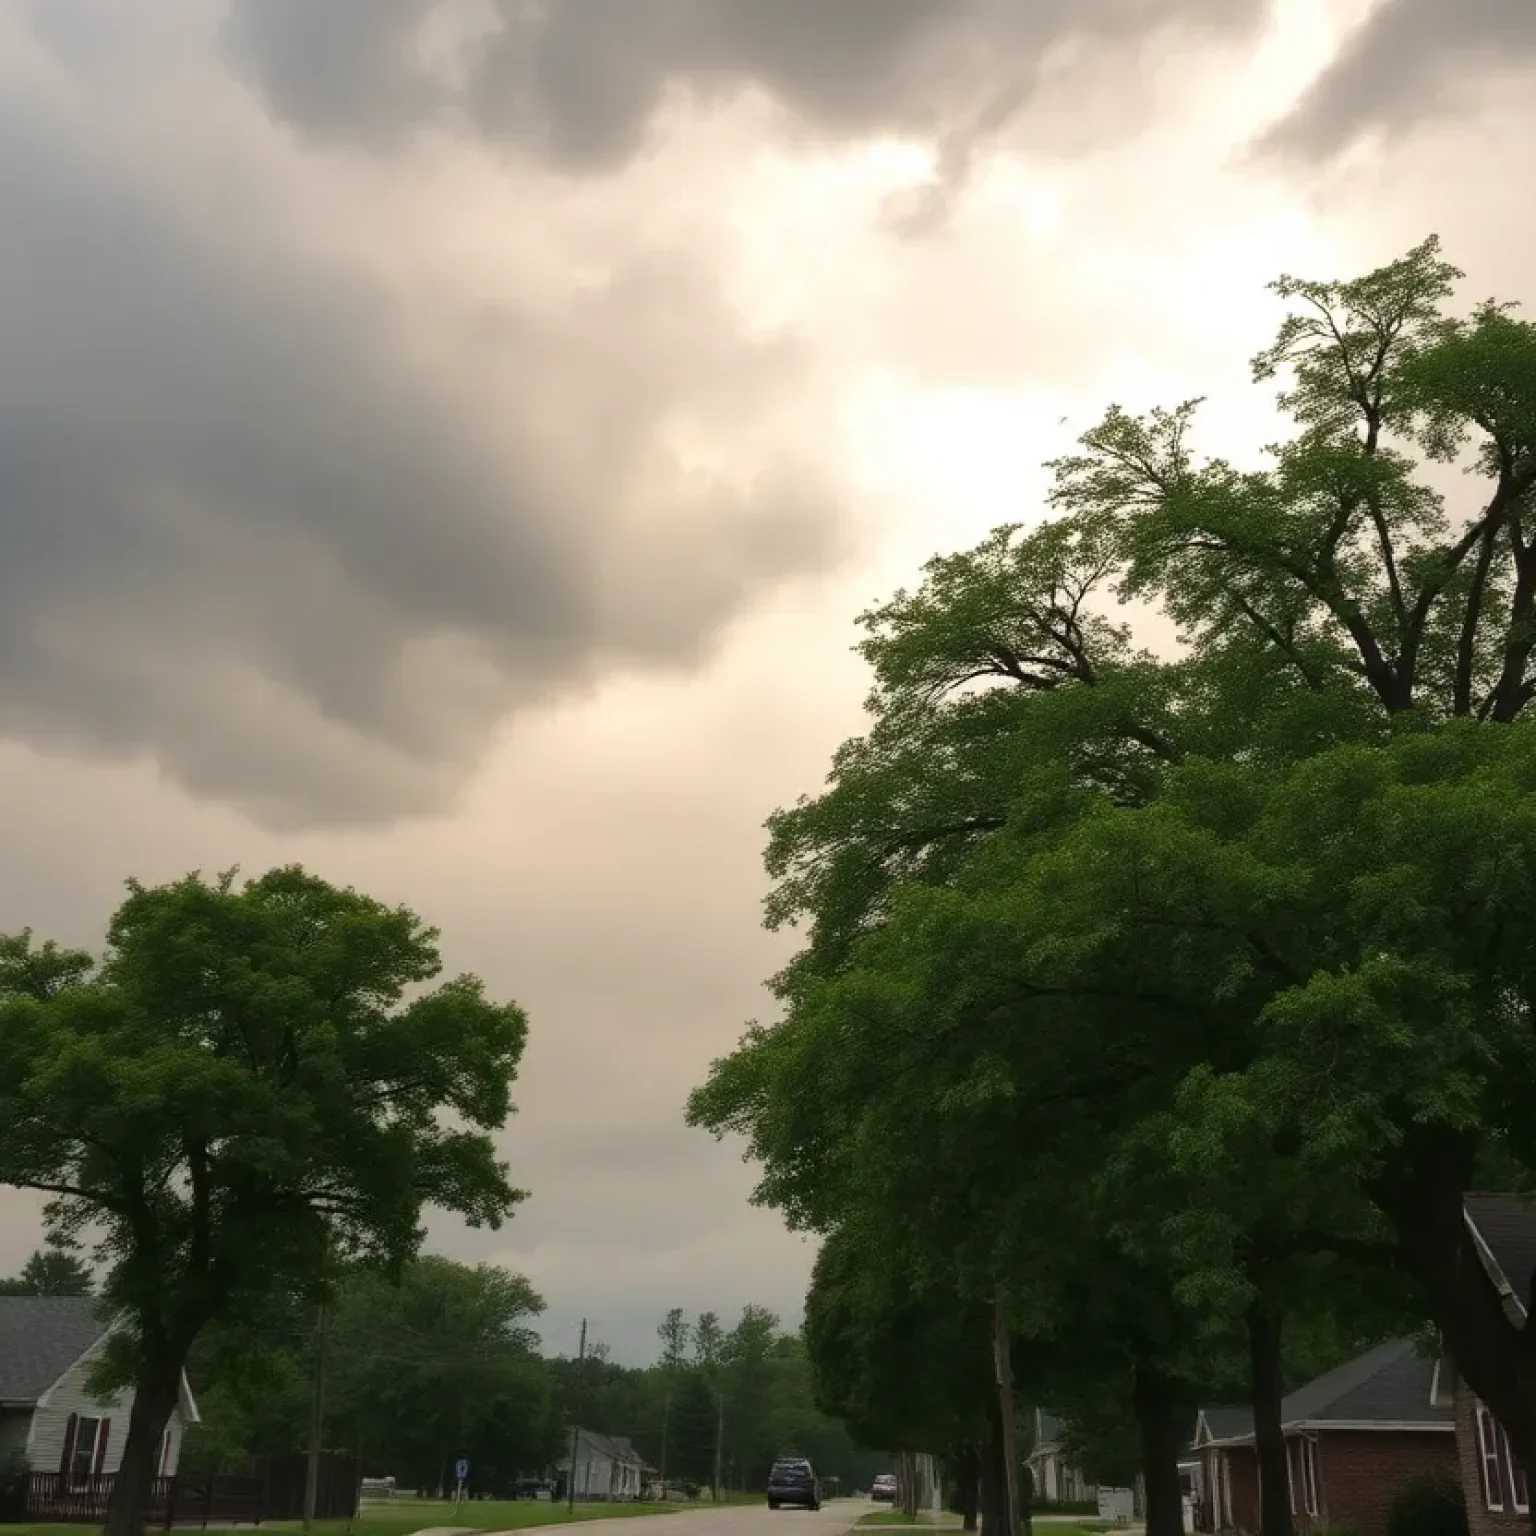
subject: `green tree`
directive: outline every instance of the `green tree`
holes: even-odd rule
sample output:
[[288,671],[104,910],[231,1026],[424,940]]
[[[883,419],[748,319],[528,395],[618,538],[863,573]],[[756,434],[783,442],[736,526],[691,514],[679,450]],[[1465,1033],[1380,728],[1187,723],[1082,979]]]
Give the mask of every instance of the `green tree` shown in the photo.
[[434,932],[413,915],[288,867],[240,886],[232,875],[210,882],[195,875],[158,889],[131,883],[100,960],[16,936],[0,945],[0,1179],[50,1194],[49,1221],[65,1237],[94,1224],[111,1260],[104,1295],[124,1320],[135,1399],[108,1526],[113,1536],[141,1531],[158,1437],[176,1400],[182,1370],[200,1333],[213,1322],[237,1318],[277,1287],[322,1289],[344,1264],[400,1265],[416,1252],[424,1203],[457,1212],[473,1223],[499,1224],[518,1202],[489,1134],[504,1123],[527,1026],[520,1008],[491,1003],[471,976],[419,992],[441,970]]
[[370,1467],[402,1477],[412,1486],[433,1490],[451,1485],[453,1461],[461,1455],[471,1458],[477,1489],[505,1488],[520,1474],[535,1474],[559,1453],[561,1436],[552,1407],[549,1375],[531,1327],[544,1305],[525,1278],[491,1265],[469,1266],[431,1255],[409,1262],[398,1282],[368,1273],[352,1278],[341,1292],[331,1332],[328,1398],[334,1438],[355,1446]]
[[668,1482],[672,1406],[680,1379],[687,1367],[692,1339],[692,1329],[682,1308],[671,1308],[656,1331],[662,1347],[658,1366],[663,1388],[663,1421],[658,1470],[664,1492]]
[[[1529,996],[1520,957],[1522,891],[1490,849],[1507,830],[1497,801],[1452,792],[1468,763],[1442,764],[1442,803],[1413,830],[1424,847],[1461,860],[1457,907],[1423,893],[1427,862],[1398,849],[1415,739],[1450,723],[1510,725],[1530,706],[1536,560],[1527,525],[1536,478],[1536,332],[1493,304],[1459,320],[1444,311],[1456,275],[1431,243],[1352,283],[1279,282],[1293,312],[1255,372],[1285,378],[1295,434],[1258,470],[1194,458],[1189,405],[1137,419],[1115,409],[1056,470],[1058,521],[1024,536],[1005,528],[973,552],[931,562],[923,588],[865,616],[864,653],[875,673],[871,731],[839,752],[828,792],[772,819],[770,924],[808,923],[807,944],[775,984],[787,1018],[718,1067],[693,1116],[713,1128],[745,1130],[766,1162],[761,1197],[823,1230],[866,1201],[871,1168],[914,1210],[939,1199],[891,1140],[871,1135],[853,1082],[840,1103],[848,1157],[827,1141],[826,1084],[862,1015],[886,1056],[862,1061],[870,1093],[901,1099],[904,1119],[923,1106],[888,1089],[892,1070],[928,1075],[934,1113],[908,1122],[932,1163],[967,1189],[1003,1177],[970,1147],[942,1158],[945,1119],[1000,1125],[1065,1101],[1099,1108],[1050,1122],[1076,1148],[1095,1122],[1118,1129],[1060,1180],[1095,1203],[1121,1251],[1248,1323],[1262,1451],[1274,1473],[1283,1312],[1299,1260],[1318,1250],[1407,1267],[1476,1385],[1530,1457],[1536,1374],[1468,1245],[1460,1194],[1496,1156],[1524,1165],[1529,1072],[1509,1038],[1514,1000]],[[1163,607],[1189,642],[1185,660],[1158,665],[1101,615],[1109,588]],[[1422,465],[1458,455],[1472,438],[1487,498],[1460,522],[1449,518]],[[1237,1156],[1244,1176],[1223,1181],[1213,1241],[1190,1236],[1206,1169]],[[1374,1025],[1354,1076],[1334,1072],[1336,1041],[1363,1013]],[[1265,1530],[1286,1530],[1289,1512],[1271,1496]],[[1360,773],[1377,774],[1379,804],[1361,798]]]
[[17,1277],[0,1281],[0,1295],[87,1296],[94,1292],[94,1279],[91,1269],[74,1251],[49,1243],[31,1255]]

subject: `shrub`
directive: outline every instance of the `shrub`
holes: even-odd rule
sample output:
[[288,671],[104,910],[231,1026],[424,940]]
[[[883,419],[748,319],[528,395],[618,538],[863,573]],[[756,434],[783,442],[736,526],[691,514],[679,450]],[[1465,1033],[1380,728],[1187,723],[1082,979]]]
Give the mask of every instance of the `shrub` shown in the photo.
[[1437,1470],[1418,1475],[1403,1485],[1391,1501],[1386,1518],[1386,1536],[1470,1536],[1465,1501],[1457,1480],[1449,1472]]

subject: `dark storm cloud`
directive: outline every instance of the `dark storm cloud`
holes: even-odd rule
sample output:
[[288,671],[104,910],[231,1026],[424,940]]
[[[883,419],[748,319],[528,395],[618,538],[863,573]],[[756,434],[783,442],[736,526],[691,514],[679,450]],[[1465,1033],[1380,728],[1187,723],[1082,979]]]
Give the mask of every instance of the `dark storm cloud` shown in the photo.
[[272,823],[371,821],[442,806],[508,710],[580,686],[601,667],[695,662],[721,626],[768,585],[826,561],[843,525],[810,475],[785,474],[732,489],[682,476],[653,445],[657,423],[699,394],[749,420],[797,373],[782,354],[745,344],[697,274],[661,263],[628,269],[555,316],[513,309],[428,319],[461,367],[448,380],[412,362],[409,303],[363,270],[301,258],[235,196],[215,209],[112,169],[79,135],[12,101],[0,107],[0,345],[0,736],[66,751],[149,757],[194,792],[229,799]]
[[962,141],[1025,104],[1043,59],[1058,45],[1084,41],[1091,52],[1133,46],[1169,24],[1242,31],[1263,15],[1265,0],[635,0],[493,0],[494,20],[469,49],[461,79],[434,69],[420,41],[424,25],[473,13],[452,0],[232,0],[225,33],[228,55],[281,116],[316,134],[375,143],[429,119],[460,123],[570,169],[619,164],[639,146],[654,111],[679,87],[706,98],[756,85],[817,129],[835,135],[902,129]]
[[1536,4],[1531,0],[1383,0],[1345,43],[1341,51],[1293,109],[1261,142],[1261,150],[1311,160],[1329,159],[1366,134],[1401,132],[1440,114],[1504,105],[1515,88],[1510,76],[1536,67]]

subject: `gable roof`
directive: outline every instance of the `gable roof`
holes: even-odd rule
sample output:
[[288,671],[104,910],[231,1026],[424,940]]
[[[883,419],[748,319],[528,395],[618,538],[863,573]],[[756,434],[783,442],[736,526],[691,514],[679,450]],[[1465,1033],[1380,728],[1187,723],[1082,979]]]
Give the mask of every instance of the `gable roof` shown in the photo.
[[1241,1441],[1252,1437],[1254,1430],[1252,1409],[1240,1406],[1210,1406],[1200,1410],[1195,1442],[1197,1446]]
[[[1281,1417],[1285,1429],[1328,1428],[1453,1430],[1454,1411],[1444,1394],[1435,1399],[1433,1389],[1436,1360],[1421,1353],[1414,1339],[1395,1339],[1379,1345],[1308,1383],[1282,1400]],[[1194,1446],[1244,1444],[1254,1438],[1253,1413],[1249,1407],[1210,1407],[1201,1409]]]
[[1421,1352],[1415,1339],[1397,1339],[1386,1342],[1303,1386],[1284,1400],[1281,1419],[1287,1424],[1386,1426],[1453,1427],[1454,1417],[1450,1404],[1431,1400],[1435,1360]]
[[1536,1203],[1527,1197],[1508,1193],[1472,1192],[1463,1197],[1467,1223],[1481,1250],[1484,1262],[1496,1284],[1508,1287],[1510,1308],[1522,1322],[1532,1299],[1533,1283],[1536,1279]]
[[96,1299],[88,1297],[0,1296],[0,1403],[13,1406],[32,1406],[105,1335],[108,1326],[98,1317]]
[[[578,1429],[577,1434],[578,1445],[584,1445],[591,1455],[619,1464],[643,1465],[643,1460],[629,1439],[624,1437],[612,1437],[593,1431]],[[570,1462],[568,1454],[562,1464]]]

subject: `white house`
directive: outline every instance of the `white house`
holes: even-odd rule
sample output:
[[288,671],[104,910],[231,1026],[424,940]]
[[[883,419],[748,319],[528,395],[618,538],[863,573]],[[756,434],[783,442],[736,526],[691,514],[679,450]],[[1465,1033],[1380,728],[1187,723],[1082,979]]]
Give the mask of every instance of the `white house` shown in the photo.
[[1033,1496],[1036,1501],[1052,1503],[1087,1503],[1097,1499],[1098,1489],[1079,1474],[1066,1450],[1062,1422],[1050,1414],[1037,1409],[1034,1414],[1033,1445],[1027,1456],[1027,1464],[1031,1473]]
[[[604,1501],[639,1500],[644,1486],[646,1469],[643,1458],[627,1438],[607,1436],[585,1430],[578,1430],[575,1437],[576,1445],[574,1484],[575,1497],[579,1500]],[[557,1465],[562,1479],[569,1475],[570,1459],[569,1455]]]
[[[88,1380],[110,1330],[97,1314],[97,1302],[87,1297],[0,1296],[0,1466],[64,1476],[71,1486],[81,1486],[90,1476],[115,1473],[120,1463],[133,1396],[131,1391],[107,1397],[91,1395]],[[187,1381],[183,1376],[179,1400],[159,1447],[157,1470],[163,1477],[175,1474],[186,1429],[199,1418]]]

